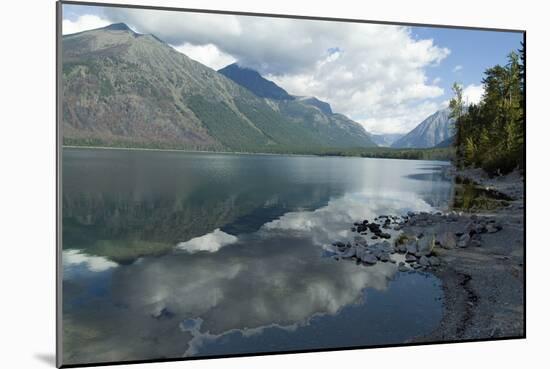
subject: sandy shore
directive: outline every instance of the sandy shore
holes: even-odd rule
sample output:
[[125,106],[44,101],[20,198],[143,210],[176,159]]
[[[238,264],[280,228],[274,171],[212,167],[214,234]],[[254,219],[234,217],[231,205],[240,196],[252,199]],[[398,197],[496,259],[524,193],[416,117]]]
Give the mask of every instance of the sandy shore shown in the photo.
[[524,183],[522,178],[517,172],[506,176],[490,179],[479,170],[469,170],[455,173],[469,179],[488,189],[496,190],[513,198],[509,206],[489,212],[465,213],[458,213],[453,222],[440,222],[436,221],[425,224],[405,225],[402,230],[407,234],[440,234],[445,231],[461,233],[474,224],[483,223],[498,224],[500,230],[493,232],[479,232],[476,238],[479,242],[469,246],[445,248],[438,244],[433,251],[441,261],[441,265],[431,271],[442,280],[444,292],[444,316],[438,328],[428,335],[415,338],[415,342],[521,337],[525,336],[524,317]]

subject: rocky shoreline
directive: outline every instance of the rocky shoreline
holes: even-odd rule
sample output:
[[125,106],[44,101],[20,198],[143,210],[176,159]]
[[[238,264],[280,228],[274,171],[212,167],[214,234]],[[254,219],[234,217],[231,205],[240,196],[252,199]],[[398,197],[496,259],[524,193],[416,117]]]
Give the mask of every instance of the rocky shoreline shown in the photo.
[[494,338],[523,337],[525,333],[524,318],[524,186],[522,177],[517,172],[497,178],[488,178],[482,171],[472,170],[456,172],[451,168],[453,176],[459,176],[482,189],[502,194],[507,198],[506,204],[490,210],[474,209],[464,211],[408,213],[404,215],[383,215],[371,220],[366,219],[355,223],[351,230],[358,233],[351,242],[337,242],[332,245],[335,258],[352,259],[365,265],[373,265],[379,262],[398,263],[399,272],[427,271],[434,274],[441,280],[444,294],[443,306],[444,310],[443,319],[437,328],[428,335],[414,338],[411,342],[450,341]]

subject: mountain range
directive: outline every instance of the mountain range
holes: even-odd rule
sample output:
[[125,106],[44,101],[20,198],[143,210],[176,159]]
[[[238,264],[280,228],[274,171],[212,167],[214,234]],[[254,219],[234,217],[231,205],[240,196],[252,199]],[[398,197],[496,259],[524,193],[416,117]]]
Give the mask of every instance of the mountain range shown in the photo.
[[371,134],[371,138],[378,146],[383,147],[391,147],[391,145],[405,135],[406,134],[400,133],[391,133],[387,134]]
[[407,134],[370,134],[361,125],[342,114],[334,113],[329,103],[312,96],[294,96],[256,71],[234,63],[216,71],[188,57],[153,35],[136,33],[123,23],[117,23],[106,27],[64,36],[62,45],[63,121],[64,145],[132,147],[221,151],[274,152],[321,152],[326,149],[383,147],[404,148],[419,148],[448,146],[454,133],[454,120],[450,118],[448,108],[438,111],[427,118]]
[[196,150],[266,152],[315,152],[325,148],[371,147],[376,146],[368,132],[358,123],[341,114],[333,113],[330,105],[313,97],[296,97],[252,70],[231,65],[218,72],[184,55],[153,35],[137,34],[122,22],[98,29],[63,36],[62,47],[63,136],[65,145],[78,145],[189,149]]

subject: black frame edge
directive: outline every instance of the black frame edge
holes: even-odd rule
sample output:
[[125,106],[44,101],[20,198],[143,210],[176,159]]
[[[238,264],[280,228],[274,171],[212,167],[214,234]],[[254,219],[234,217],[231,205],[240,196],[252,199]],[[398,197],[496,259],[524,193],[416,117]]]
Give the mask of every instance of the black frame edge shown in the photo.
[[56,51],[55,49],[56,58],[55,62],[56,68],[55,75],[56,81],[55,92],[56,108],[55,117],[56,123],[55,134],[56,148],[55,152],[56,162],[56,194],[55,198],[56,204],[56,230],[55,234],[56,240],[56,306],[56,346],[55,361],[58,368],[62,366],[63,351],[62,302],[62,225],[61,216],[62,208],[61,204],[62,186],[62,179],[61,175],[62,167],[61,163],[62,157],[62,127],[61,123],[62,111],[62,85],[61,81],[62,71],[62,56],[61,52],[62,44],[62,1],[56,1]]

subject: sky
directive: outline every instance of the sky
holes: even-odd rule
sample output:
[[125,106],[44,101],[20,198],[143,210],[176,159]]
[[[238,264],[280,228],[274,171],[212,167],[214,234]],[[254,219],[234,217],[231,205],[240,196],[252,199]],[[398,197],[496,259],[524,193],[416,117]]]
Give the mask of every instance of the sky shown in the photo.
[[316,97],[331,104],[333,111],[344,114],[362,124],[370,133],[407,133],[432,113],[447,106],[452,95],[451,86],[455,81],[463,86],[466,101],[477,104],[483,93],[481,82],[485,70],[497,64],[505,64],[508,53],[519,48],[523,37],[521,33],[427,27],[405,26],[259,17],[91,6],[85,5],[63,5],[63,35],[106,26],[112,23],[123,22],[138,33],[153,34],[184,54],[216,70],[234,62],[256,70],[294,95]]

